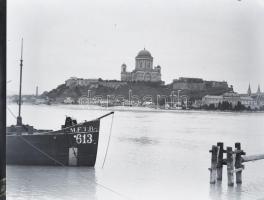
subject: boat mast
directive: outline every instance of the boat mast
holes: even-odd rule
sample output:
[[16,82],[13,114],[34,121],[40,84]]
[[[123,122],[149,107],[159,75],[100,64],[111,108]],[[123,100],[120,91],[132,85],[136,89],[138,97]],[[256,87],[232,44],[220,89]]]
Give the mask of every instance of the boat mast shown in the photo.
[[22,37],[21,46],[21,51],[20,66],[20,77],[19,92],[19,100],[18,102],[19,108],[17,120],[17,125],[21,126],[22,124],[21,109],[21,98],[22,82],[22,75],[23,59],[23,39]]

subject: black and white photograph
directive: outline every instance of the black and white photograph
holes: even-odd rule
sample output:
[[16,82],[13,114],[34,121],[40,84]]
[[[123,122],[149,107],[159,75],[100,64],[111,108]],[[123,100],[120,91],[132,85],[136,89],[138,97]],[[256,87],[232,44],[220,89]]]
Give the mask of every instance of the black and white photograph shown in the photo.
[[0,200],[176,200],[264,200],[264,151],[264,0],[75,0],[1,0],[1,31],[0,126]]

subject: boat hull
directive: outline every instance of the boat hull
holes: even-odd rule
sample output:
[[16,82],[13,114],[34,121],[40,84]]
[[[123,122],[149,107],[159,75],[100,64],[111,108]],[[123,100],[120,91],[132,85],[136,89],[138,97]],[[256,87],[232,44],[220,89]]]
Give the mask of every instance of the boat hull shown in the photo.
[[97,151],[98,146],[99,134],[100,120],[96,120],[87,122],[56,131],[45,133],[23,134],[15,134],[7,135],[6,142],[7,149],[6,150],[6,160],[7,164],[18,165],[46,165],[77,166],[94,166],[96,161]]

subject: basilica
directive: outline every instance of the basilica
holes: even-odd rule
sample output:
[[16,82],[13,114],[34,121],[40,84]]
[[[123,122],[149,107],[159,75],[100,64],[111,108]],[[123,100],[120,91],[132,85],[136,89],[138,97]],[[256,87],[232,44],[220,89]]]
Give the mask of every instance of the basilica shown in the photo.
[[123,64],[121,67],[121,81],[136,81],[155,82],[160,82],[161,80],[161,68],[159,65],[153,68],[153,58],[150,53],[151,52],[147,51],[144,47],[144,49],[140,51],[137,55],[135,59],[135,69],[131,72],[129,72],[128,73],[126,64]]

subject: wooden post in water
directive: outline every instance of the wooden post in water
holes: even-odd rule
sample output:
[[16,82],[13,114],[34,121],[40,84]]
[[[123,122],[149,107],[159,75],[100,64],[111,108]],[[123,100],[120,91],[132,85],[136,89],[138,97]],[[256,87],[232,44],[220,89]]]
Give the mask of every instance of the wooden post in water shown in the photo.
[[232,147],[227,147],[227,170],[228,182],[228,186],[233,186],[234,184],[234,163],[233,154]]
[[242,170],[244,169],[244,165],[242,165],[242,159],[241,155],[243,155],[244,154],[242,150],[241,152],[241,144],[239,143],[235,143],[236,153],[235,164],[236,178],[236,182],[237,184],[241,184],[242,182]]
[[[216,147],[214,144],[209,152],[211,153],[211,168],[209,168],[210,172],[210,182],[211,184],[215,184],[217,180],[221,182],[222,178],[223,165],[227,165],[227,170],[228,186],[234,186],[234,172],[236,175],[236,183],[241,185],[242,181],[242,170],[244,170],[244,165],[241,163],[248,162],[259,160],[264,160],[264,154],[259,154],[255,155],[245,156],[247,154],[241,149],[241,145],[239,142],[235,143],[235,147],[234,152],[231,146],[224,150],[224,145],[222,142],[218,142]],[[224,153],[226,153],[227,154],[226,159],[222,158]]]
[[222,177],[223,163],[223,155],[224,151],[223,148],[224,144],[222,142],[218,142],[217,145],[218,149],[217,156],[217,180],[222,181]]
[[218,150],[217,146],[213,145],[212,148],[213,149],[209,151],[211,154],[211,168],[209,168],[210,172],[210,184],[214,184],[216,183],[217,169],[217,150]]

